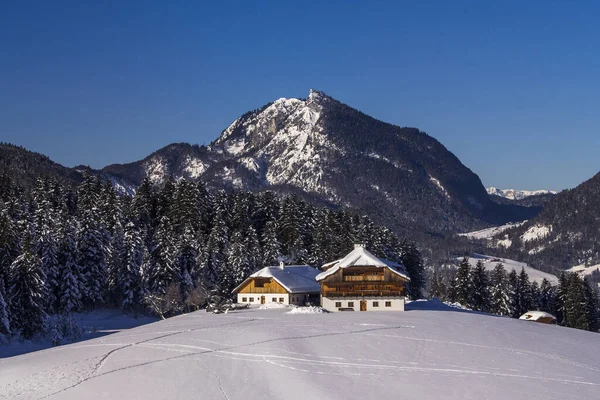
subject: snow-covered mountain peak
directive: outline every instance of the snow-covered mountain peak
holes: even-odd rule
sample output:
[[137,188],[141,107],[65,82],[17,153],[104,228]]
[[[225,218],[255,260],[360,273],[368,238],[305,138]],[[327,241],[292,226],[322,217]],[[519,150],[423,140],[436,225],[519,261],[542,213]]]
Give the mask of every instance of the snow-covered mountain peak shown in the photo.
[[315,89],[310,89],[309,95],[308,98],[308,103],[321,103],[325,101],[332,99],[323,92]]
[[504,189],[499,189],[495,187],[490,187],[486,189],[488,194],[494,195],[512,200],[520,200],[529,197],[538,195],[549,194],[556,194],[556,191],[544,190],[536,190],[530,191],[526,190]]

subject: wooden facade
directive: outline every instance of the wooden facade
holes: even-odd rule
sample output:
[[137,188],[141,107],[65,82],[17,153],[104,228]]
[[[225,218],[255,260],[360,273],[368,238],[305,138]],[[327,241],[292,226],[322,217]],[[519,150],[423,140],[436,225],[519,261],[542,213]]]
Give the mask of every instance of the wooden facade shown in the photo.
[[238,293],[259,294],[271,293],[276,294],[278,293],[283,294],[288,293],[287,290],[274,279],[272,278],[250,278],[238,291]]
[[321,281],[321,295],[328,298],[343,297],[400,297],[404,296],[404,283],[409,280],[395,273],[388,268],[363,266],[355,266],[357,267],[340,268],[336,273],[329,276]]

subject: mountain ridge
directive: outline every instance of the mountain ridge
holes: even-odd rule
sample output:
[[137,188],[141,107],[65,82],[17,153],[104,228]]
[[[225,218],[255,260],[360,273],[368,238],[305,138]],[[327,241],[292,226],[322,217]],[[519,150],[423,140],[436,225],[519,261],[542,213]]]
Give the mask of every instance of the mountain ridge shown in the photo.
[[[185,143],[173,143],[157,150],[141,160],[123,164],[111,164],[99,170],[83,167],[68,168],[60,166],[72,184],[78,183],[86,173],[96,173],[111,181],[119,191],[132,194],[145,178],[159,186],[171,179],[203,180],[210,189],[273,190],[284,193],[296,193],[313,202],[336,207],[348,207],[359,213],[371,216],[376,222],[390,227],[398,233],[416,238],[420,235],[437,236],[455,232],[463,232],[530,218],[539,212],[540,207],[524,207],[509,201],[505,203],[492,201],[477,175],[436,139],[416,128],[401,127],[378,120],[317,90],[311,90],[306,99],[281,98],[243,114],[222,131],[208,146]],[[28,179],[36,179],[33,173]]]
[[433,137],[415,128],[404,128],[380,121],[338,101],[321,91],[312,89],[306,99],[280,98],[236,119],[208,146],[195,146],[187,144],[172,144],[137,162],[107,166],[102,171],[123,185],[138,186],[145,177],[159,185],[171,178],[203,179],[210,186],[233,189],[260,190],[276,188],[282,191],[299,190],[328,202],[376,215],[379,222],[409,230],[439,232],[466,229],[529,218],[538,211],[515,205],[499,205],[491,201],[478,176]]
[[495,187],[489,187],[485,189],[489,195],[494,195],[505,198],[511,200],[521,200],[530,197],[535,196],[552,194],[553,195],[557,194],[557,191],[547,190],[529,190],[507,189],[499,189]]

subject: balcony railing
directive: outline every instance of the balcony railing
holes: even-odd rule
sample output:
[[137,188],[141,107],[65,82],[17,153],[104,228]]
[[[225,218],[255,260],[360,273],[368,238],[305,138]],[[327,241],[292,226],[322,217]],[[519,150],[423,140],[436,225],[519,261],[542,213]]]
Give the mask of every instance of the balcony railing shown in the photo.
[[273,294],[280,293],[285,294],[281,292],[281,289],[273,288],[255,287],[251,289],[250,292],[254,294],[254,293],[267,294],[271,293]]
[[375,281],[382,281],[386,278],[382,275],[380,276],[378,275],[347,275],[342,278],[346,282]]
[[399,291],[388,291],[366,290],[358,290],[360,291],[347,292],[333,291],[325,292],[322,296],[332,298],[343,297],[399,297],[403,296],[403,293]]

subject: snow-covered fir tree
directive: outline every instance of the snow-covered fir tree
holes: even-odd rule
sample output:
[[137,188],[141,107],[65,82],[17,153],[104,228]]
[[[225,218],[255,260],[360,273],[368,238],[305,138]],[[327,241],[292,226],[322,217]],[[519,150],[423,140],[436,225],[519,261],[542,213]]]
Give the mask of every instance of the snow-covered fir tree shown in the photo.
[[432,276],[430,280],[429,297],[432,298],[437,298],[443,300],[447,299],[447,288],[442,278],[438,272],[438,267],[433,270]]
[[142,282],[141,270],[143,259],[143,244],[141,236],[133,223],[129,222],[125,227],[124,234],[124,258],[122,262],[117,281],[120,288],[121,298],[120,305],[125,309],[133,309],[137,307],[141,304],[144,293]]
[[456,273],[456,275],[452,283],[453,289],[454,297],[451,301],[457,302],[467,307],[471,302],[472,289],[471,286],[471,267],[469,263],[469,260],[466,256],[461,262]]
[[261,240],[263,256],[263,260],[266,265],[275,265],[278,259],[281,255],[281,245],[277,234],[278,230],[277,221],[275,220],[270,220],[266,222]]
[[229,246],[227,253],[227,266],[228,276],[223,281],[226,286],[224,290],[230,292],[253,272],[254,272],[249,259],[244,236],[241,231],[236,231],[232,233]]
[[44,308],[46,303],[45,278],[42,268],[41,261],[39,257],[33,249],[31,241],[31,234],[27,233],[22,246],[22,252],[10,266],[9,291],[10,312],[12,328],[20,332],[21,336],[26,339],[31,339],[33,336],[42,331],[44,319],[46,313]]
[[556,289],[548,280],[544,278],[540,286],[540,291],[538,301],[539,309],[549,313],[554,314],[556,309]]
[[81,290],[82,282],[81,269],[77,263],[77,255],[76,230],[74,221],[68,221],[62,231],[59,247],[58,264],[58,283],[57,304],[55,308],[58,312],[65,313],[77,312],[82,308],[81,297]]
[[488,275],[483,263],[480,259],[471,273],[471,304],[472,309],[479,311],[488,312],[490,308],[490,297]]
[[175,257],[176,259],[177,250],[173,228],[171,221],[167,216],[162,216],[154,238],[154,247],[151,252],[152,266],[149,272],[149,288],[155,293],[164,294],[168,286],[177,280],[179,272],[174,265]]
[[514,269],[508,273],[508,283],[510,303],[510,307],[512,312],[511,315],[514,318],[518,318],[523,314],[520,314],[519,303],[519,290],[518,275]]
[[524,268],[522,268],[520,273],[518,277],[515,296],[516,302],[516,314],[520,316],[530,310],[531,310],[533,302],[533,297],[531,285],[529,278]]
[[198,256],[197,243],[194,233],[191,226],[186,226],[177,244],[177,253],[176,253],[174,269],[178,272],[178,279],[180,283],[180,290],[182,298],[186,299],[188,294],[190,293],[194,286],[193,276],[199,275],[197,261]]
[[7,303],[5,299],[5,294],[3,288],[0,288],[0,344],[3,344],[9,341],[11,334],[9,314],[9,311]]
[[513,313],[510,296],[510,289],[507,276],[506,271],[501,263],[498,263],[491,272],[490,277],[490,312],[500,315],[509,316]]
[[97,221],[94,211],[89,212],[85,212],[81,222],[78,244],[79,256],[77,262],[81,269],[83,281],[82,290],[82,299],[86,305],[94,306],[103,303],[103,296],[106,286],[107,271],[106,250],[105,246],[106,238],[106,234],[102,227]]

